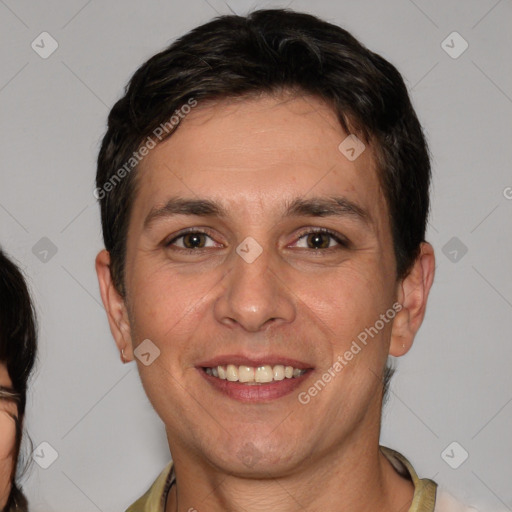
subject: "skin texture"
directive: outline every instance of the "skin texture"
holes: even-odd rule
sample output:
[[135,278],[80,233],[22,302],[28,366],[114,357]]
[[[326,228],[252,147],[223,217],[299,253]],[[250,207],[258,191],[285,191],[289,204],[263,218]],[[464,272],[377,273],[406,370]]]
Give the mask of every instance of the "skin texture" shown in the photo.
[[[13,418],[7,413],[16,414],[16,404],[0,399],[0,510],[2,510],[6,503],[12,486],[11,477],[14,461],[12,452],[15,442],[15,424]],[[12,383],[5,364],[0,363],[0,385],[6,387],[11,387]]]
[[[126,270],[126,302],[117,294],[110,277],[108,252],[99,252],[95,263],[113,337],[126,360],[134,360],[133,350],[147,338],[160,349],[160,356],[148,367],[136,359],[141,379],[151,403],[164,422],[178,480],[167,500],[166,511],[208,510],[213,511],[320,510],[324,511],[407,510],[413,497],[413,484],[399,476],[379,451],[381,404],[381,378],[388,354],[399,357],[409,350],[422,320],[434,274],[433,248],[425,242],[414,268],[405,280],[397,281],[388,209],[378,182],[371,146],[351,162],[337,148],[346,137],[334,114],[322,101],[312,97],[263,97],[198,106],[184,119],[175,134],[144,157],[137,174],[138,189],[128,231]],[[207,382],[196,367],[199,362],[225,353],[257,357],[277,353],[306,363],[314,370],[294,393],[263,403],[242,403],[220,393]],[[397,301],[404,307],[307,406],[296,398],[322,376],[366,327],[372,326]],[[335,196],[343,196],[368,212],[369,225],[353,217],[282,217],[285,203],[296,198]],[[144,220],[152,208],[163,206],[170,196],[213,199],[225,205],[228,218],[175,216],[158,219],[145,231]],[[190,227],[209,229],[208,236],[199,235],[206,248],[201,253],[187,254],[177,251],[186,241],[182,238],[165,248],[181,229]],[[347,249],[325,234],[319,243],[336,249],[314,249],[310,236],[302,232],[327,227],[350,241]],[[256,260],[249,264],[234,251],[250,235],[264,250]]]

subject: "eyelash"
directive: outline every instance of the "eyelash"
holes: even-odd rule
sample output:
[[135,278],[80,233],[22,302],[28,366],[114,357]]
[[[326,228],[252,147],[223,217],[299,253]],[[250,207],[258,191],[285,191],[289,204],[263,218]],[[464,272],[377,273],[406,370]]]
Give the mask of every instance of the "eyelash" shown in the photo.
[[[337,233],[326,228],[318,228],[313,230],[305,230],[298,235],[298,240],[309,234],[322,233],[330,235],[339,245],[338,247],[330,247],[322,249],[311,249],[307,248],[306,250],[317,252],[321,251],[326,252],[330,252],[333,250],[338,250],[344,248],[349,248],[349,241]],[[168,242],[164,242],[165,247],[171,247],[174,242],[188,234],[204,234],[212,238],[209,231],[196,228],[189,228],[182,231],[176,236]],[[196,253],[209,249],[207,248],[201,248],[191,249],[178,247],[173,249],[179,251],[184,252],[189,254]]]

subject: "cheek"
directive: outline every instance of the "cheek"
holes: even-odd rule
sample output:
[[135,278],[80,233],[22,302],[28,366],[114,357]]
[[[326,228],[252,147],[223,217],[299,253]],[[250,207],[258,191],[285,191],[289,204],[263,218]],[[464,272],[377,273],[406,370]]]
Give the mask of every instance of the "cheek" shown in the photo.
[[340,269],[322,278],[316,278],[304,293],[304,297],[308,297],[307,302],[314,305],[316,309],[325,311],[330,317],[333,324],[360,324],[378,314],[382,308],[386,309],[389,301],[389,293],[386,289],[386,284],[378,273],[366,268],[359,268],[355,266]]
[[3,510],[3,508],[7,502],[11,489],[12,484],[11,479],[11,474],[13,467],[13,463],[12,458],[4,459],[0,459],[0,510]]
[[157,397],[158,391],[163,385],[172,395],[178,387],[177,382],[188,382],[184,377],[185,373],[191,371],[190,362],[193,358],[193,351],[197,343],[198,333],[207,333],[211,320],[212,297],[219,293],[222,276],[217,272],[190,273],[185,274],[177,268],[170,269],[164,264],[157,267],[145,266],[144,273],[134,274],[131,292],[135,300],[129,301],[134,305],[130,310],[130,321],[133,346],[135,350],[145,340],[149,339],[156,347],[157,359],[149,366],[141,365],[138,360],[140,376],[149,396]]
[[[386,313],[392,305],[393,299],[389,285],[377,272],[369,271],[367,267],[359,268],[354,267],[341,269],[327,276],[303,283],[301,292],[297,293],[306,306],[305,310],[315,324],[325,333],[326,342],[329,346],[330,359],[335,360],[338,356],[343,354],[350,348],[353,341],[362,340],[359,344],[362,348],[358,354],[364,352],[363,356],[359,355],[353,359],[359,362],[363,360],[368,362],[370,358],[380,358],[387,348],[385,343],[374,344],[373,340],[383,339],[388,333],[392,323],[379,321],[380,315]],[[374,327],[378,321],[377,332]],[[373,350],[368,342],[372,341]],[[363,344],[368,341],[367,345]]]
[[211,287],[209,276],[196,274],[184,275],[177,269],[167,268],[166,263],[156,266],[142,262],[134,270],[131,285],[131,291],[133,307],[131,311],[133,319],[132,326],[137,332],[136,338],[144,339],[154,337],[160,339],[167,334],[172,334],[173,328],[181,323],[187,323],[189,318],[194,316],[195,305],[206,295]]

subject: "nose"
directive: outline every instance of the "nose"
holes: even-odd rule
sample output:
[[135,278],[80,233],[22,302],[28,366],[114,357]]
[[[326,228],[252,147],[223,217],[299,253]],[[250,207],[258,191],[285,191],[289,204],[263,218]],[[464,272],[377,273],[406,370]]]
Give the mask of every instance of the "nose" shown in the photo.
[[285,323],[294,321],[296,308],[293,299],[293,294],[286,280],[284,273],[279,271],[278,264],[278,259],[268,248],[258,244],[263,251],[253,260],[249,252],[247,257],[241,249],[248,248],[253,251],[255,247],[239,247],[240,252],[233,255],[232,267],[226,276],[223,291],[215,304],[215,315],[218,321],[227,325],[238,325],[248,331],[255,332],[262,330],[274,323],[279,322]]

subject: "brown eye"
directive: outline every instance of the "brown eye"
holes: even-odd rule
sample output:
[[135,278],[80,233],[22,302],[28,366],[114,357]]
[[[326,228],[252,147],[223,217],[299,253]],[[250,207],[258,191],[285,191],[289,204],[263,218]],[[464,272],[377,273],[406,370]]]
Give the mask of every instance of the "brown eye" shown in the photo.
[[[324,249],[322,250],[348,247],[348,241],[340,235],[325,228],[317,230],[311,230],[301,233],[298,240],[304,239],[306,243],[306,247],[300,247],[313,250]],[[331,241],[335,241],[335,245],[331,245]]]
[[205,232],[195,229],[183,232],[164,244],[167,247],[179,250],[190,251],[205,249],[211,247],[215,247],[215,244],[206,245],[208,239],[213,241],[211,236]]
[[325,233],[312,233],[307,235],[307,239],[308,247],[314,249],[324,249],[329,247],[330,243],[329,238],[333,238],[331,236]]
[[182,236],[183,240],[183,245],[188,249],[201,248],[205,246],[204,239],[204,233],[190,233]]

